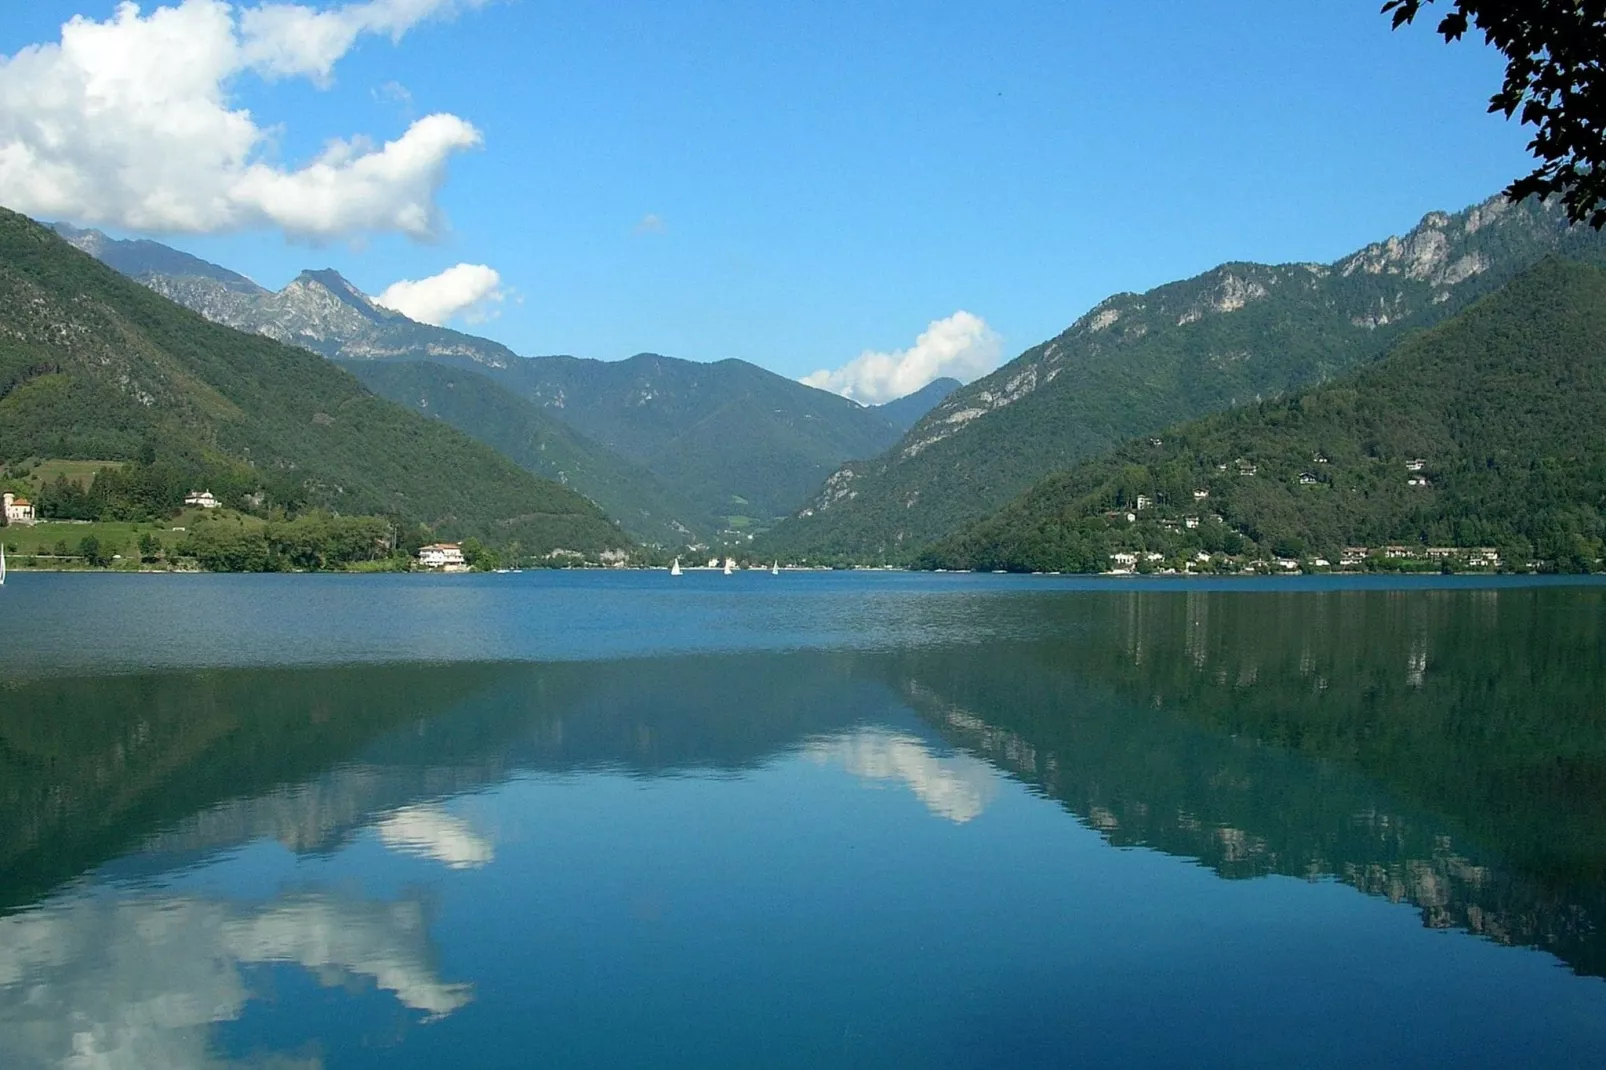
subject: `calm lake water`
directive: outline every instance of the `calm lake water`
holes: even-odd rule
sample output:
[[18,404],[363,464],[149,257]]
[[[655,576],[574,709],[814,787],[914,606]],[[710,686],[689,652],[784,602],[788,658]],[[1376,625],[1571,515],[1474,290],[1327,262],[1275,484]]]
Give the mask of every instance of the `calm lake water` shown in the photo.
[[0,1067],[519,1067],[1453,1066],[1598,1064],[1606,1043],[1606,584],[1471,580],[1155,583],[889,574],[688,575],[588,573],[455,577],[14,576],[0,594]]

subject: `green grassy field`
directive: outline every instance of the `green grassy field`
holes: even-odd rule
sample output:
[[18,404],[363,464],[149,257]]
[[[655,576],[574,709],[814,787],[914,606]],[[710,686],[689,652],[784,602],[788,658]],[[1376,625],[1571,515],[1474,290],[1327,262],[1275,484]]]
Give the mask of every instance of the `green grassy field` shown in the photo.
[[40,459],[34,458],[12,464],[0,472],[0,480],[25,493],[32,493],[62,477],[87,489],[97,471],[105,468],[123,468],[126,462],[103,460],[78,460]]
[[37,487],[52,483],[59,478],[65,476],[68,481],[87,488],[96,473],[103,468],[124,468],[124,462],[99,460],[43,460],[27,476]]
[[[146,533],[155,538],[166,557],[170,557],[190,526],[196,523],[230,523],[259,528],[265,521],[228,510],[186,510],[175,520],[158,523],[97,522],[42,522],[31,527],[18,525],[0,529],[0,541],[5,545],[9,565],[14,568],[39,567],[77,567],[83,564],[80,546],[84,539],[94,536],[103,550],[122,557],[113,567],[136,567],[139,559],[138,542]],[[60,543],[65,545],[65,556],[59,553]]]

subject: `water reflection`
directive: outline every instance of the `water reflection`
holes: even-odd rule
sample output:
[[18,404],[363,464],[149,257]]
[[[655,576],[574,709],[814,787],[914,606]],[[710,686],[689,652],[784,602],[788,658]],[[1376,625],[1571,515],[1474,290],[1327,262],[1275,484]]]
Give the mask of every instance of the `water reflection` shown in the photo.
[[1459,927],[1503,942],[1547,948],[1581,972],[1606,974],[1606,599],[1599,589],[1334,593],[1290,595],[1224,593],[1128,594],[1086,601],[1075,609],[1088,641],[1058,644],[994,644],[985,659],[946,659],[915,654],[900,660],[904,694],[948,738],[1041,788],[1117,845],[1144,845],[1200,861],[1228,879],[1276,874],[1340,880],[1370,894],[1416,904],[1429,927]]
[[488,838],[477,832],[465,821],[430,803],[402,807],[383,817],[375,826],[381,842],[387,847],[401,854],[433,859],[452,869],[473,869],[489,864],[495,857],[495,847]]
[[981,814],[998,791],[994,768],[964,752],[940,757],[925,742],[912,736],[878,727],[866,727],[834,736],[810,740],[802,746],[804,756],[820,764],[832,763],[869,782],[896,782],[907,786],[931,813],[960,825],[968,822]]
[[417,901],[365,902],[318,894],[289,894],[264,904],[182,896],[69,896],[43,909],[0,918],[0,1066],[109,1066],[186,1068],[220,1065],[204,1027],[240,1018],[253,995],[247,971],[256,965],[298,966],[325,988],[356,982],[372,985],[427,1021],[447,1017],[472,1000],[470,985],[444,982],[435,970],[424,909]]
[[[693,846],[721,836],[720,813],[779,794],[850,831],[872,811],[827,789],[854,780],[918,799],[928,850],[1032,833],[1034,854],[1073,840],[1074,824],[1020,825],[1018,780],[1114,847],[1142,847],[1195,864],[1230,882],[1283,874],[1413,906],[1424,925],[1548,951],[1579,973],[1606,976],[1606,590],[1558,589],[1274,594],[1117,592],[1022,599],[968,613],[979,634],[1010,634],[988,614],[1030,613],[1030,636],[953,646],[637,658],[629,661],[240,670],[12,682],[0,711],[0,912],[0,1036],[0,1066],[100,1061],[187,1066],[218,1058],[201,1027],[240,1019],[251,1002],[253,967],[292,966],[328,986],[359,980],[421,1020],[455,1019],[483,990],[479,973],[440,972],[423,893],[398,893],[409,882],[513,881],[469,911],[494,909],[512,939],[527,921],[520,840],[476,816],[472,800],[535,781],[567,792],[543,797],[570,817],[596,796],[650,808],[655,785],[690,782],[709,786],[698,807],[674,811],[663,828]],[[346,866],[343,885],[313,866],[265,903],[230,853],[274,842],[300,860]],[[621,862],[655,890],[675,864],[636,862],[651,852],[599,819],[581,826],[586,850]],[[830,879],[839,858],[810,869],[810,894],[847,911]],[[241,873],[235,895],[191,886],[196,873]],[[728,947],[711,923],[686,948]],[[891,942],[876,961],[896,961],[909,948]]]

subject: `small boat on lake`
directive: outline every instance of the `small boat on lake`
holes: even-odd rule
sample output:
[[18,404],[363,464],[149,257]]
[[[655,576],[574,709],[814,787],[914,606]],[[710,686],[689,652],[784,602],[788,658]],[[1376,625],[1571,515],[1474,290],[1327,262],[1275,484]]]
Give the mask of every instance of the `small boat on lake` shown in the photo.
[[677,556],[673,562],[670,571],[670,576],[681,576],[682,572],[679,559]]
[[727,576],[733,574],[734,564],[734,560],[729,557],[724,558],[723,574]]
[[773,563],[770,571],[772,575],[779,575],[778,560]]
[[0,543],[0,586],[4,585],[6,574],[5,551],[3,543]]

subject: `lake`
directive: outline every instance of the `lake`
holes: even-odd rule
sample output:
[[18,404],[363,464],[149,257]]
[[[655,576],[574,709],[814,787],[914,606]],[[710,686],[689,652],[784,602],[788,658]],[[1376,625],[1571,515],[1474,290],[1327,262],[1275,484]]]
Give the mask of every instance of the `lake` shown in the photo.
[[1606,1047],[1606,583],[1523,578],[1326,579],[1190,582],[884,573],[541,573],[495,576],[181,576],[16,574],[0,592],[0,1067],[474,1067],[1564,1066],[1596,1062]]

